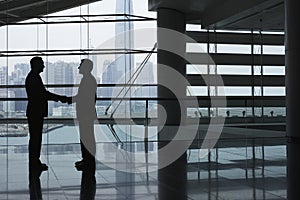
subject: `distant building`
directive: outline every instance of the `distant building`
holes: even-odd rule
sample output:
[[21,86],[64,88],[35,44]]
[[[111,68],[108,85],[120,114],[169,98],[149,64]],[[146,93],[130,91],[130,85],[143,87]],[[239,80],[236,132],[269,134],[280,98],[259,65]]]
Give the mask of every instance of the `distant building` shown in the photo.
[[15,73],[17,71],[19,71],[18,76],[19,74],[19,78],[25,78],[29,72],[30,70],[30,65],[26,63],[18,63],[14,65],[14,69]]
[[[14,115],[15,111],[15,102],[13,101],[0,101],[0,109],[1,115],[3,118],[5,114],[6,116],[4,117],[11,117]],[[10,84],[8,82],[9,79],[8,74],[8,69],[6,66],[2,66],[1,68],[0,66],[0,85],[6,85]],[[15,92],[10,89],[6,90],[0,90],[0,98],[15,98]]]
[[[71,62],[58,61],[54,63],[47,63],[47,76],[48,84],[55,84],[59,85],[70,84],[74,84],[76,81],[76,74],[78,74],[78,70],[77,68],[79,65],[79,63]],[[69,96],[71,96],[74,94],[73,90],[75,89],[68,87],[63,87],[59,88],[49,88],[49,90],[57,94]],[[52,115],[53,108],[61,106],[61,103],[57,102],[50,102],[49,105],[49,114]]]
[[[6,115],[1,117],[14,117],[15,115],[15,101],[0,101],[0,113],[3,113],[0,115]],[[10,91],[0,90],[0,98],[15,98],[15,93],[12,91]]]
[[[104,84],[114,84],[118,83],[119,78],[122,76],[122,71],[120,70],[116,67],[116,63],[114,61],[106,60],[105,59],[103,66],[103,71],[101,79],[103,85]],[[105,97],[110,97],[112,96],[113,88],[111,87],[105,87],[100,90],[100,96]]]
[[70,108],[67,106],[61,106],[57,107],[54,107],[52,110],[52,114],[53,112],[52,116],[57,117],[62,117],[69,116],[71,115]]
[[[135,83],[138,84],[146,84],[144,85],[154,84],[154,76],[153,63],[148,61],[143,68],[137,78]],[[149,87],[143,86],[144,87],[139,87],[134,93],[135,95],[133,96],[138,97],[156,97],[157,95],[157,88],[153,86]],[[137,69],[141,64],[142,63],[137,63],[136,66]]]
[[7,66],[3,66],[1,67],[0,68],[0,85],[4,85],[8,84],[8,71]]
[[[29,64],[25,63],[18,63],[14,65],[14,70],[11,75],[11,78],[10,78],[13,85],[24,85],[25,83],[26,76],[27,76],[30,70],[30,68]],[[18,112],[24,112],[26,111],[27,103],[26,101],[15,101],[15,111]],[[15,91],[14,92],[16,97],[18,98],[22,98],[27,97],[26,91],[25,88],[15,88],[11,90]]]
[[[134,25],[132,21],[126,21],[122,23],[116,23],[115,30],[115,48],[118,49],[134,49],[134,34],[133,36]],[[134,67],[134,55],[132,54],[116,54],[115,59],[115,68],[121,71],[121,76],[115,78],[117,78],[118,79],[113,81],[118,82],[119,82],[122,75],[123,77],[124,75],[124,80],[120,80],[123,82],[127,82],[130,78],[132,74],[132,71]],[[116,13],[121,14],[131,14],[133,13],[132,0],[120,0],[116,5]],[[124,19],[124,17],[117,17],[117,19]]]

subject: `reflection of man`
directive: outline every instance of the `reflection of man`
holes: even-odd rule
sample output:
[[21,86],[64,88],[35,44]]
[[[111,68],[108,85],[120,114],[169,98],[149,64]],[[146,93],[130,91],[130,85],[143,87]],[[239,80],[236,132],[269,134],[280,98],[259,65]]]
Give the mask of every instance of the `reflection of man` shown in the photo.
[[95,160],[94,158],[96,150],[96,147],[94,133],[94,121],[96,118],[96,111],[95,107],[96,95],[97,83],[95,77],[91,73],[93,66],[93,62],[88,59],[83,59],[79,67],[79,73],[83,75],[78,90],[78,94],[72,98],[72,102],[76,102],[76,107],[77,117],[79,125],[82,160],[75,163],[76,170],[82,170],[87,167],[91,167],[94,168],[95,164]]
[[81,185],[80,194],[80,200],[93,200],[95,199],[96,189],[96,184],[95,171],[95,167],[92,166],[88,168],[84,168],[82,171]]
[[35,169],[43,171],[48,169],[48,165],[41,163],[40,159],[40,155],[42,138],[42,133],[43,127],[44,117],[46,117],[48,113],[48,100],[59,101],[59,100],[64,103],[67,102],[67,97],[54,94],[46,90],[46,89],[39,74],[42,72],[45,67],[43,61],[41,57],[34,57],[30,60],[31,70],[27,76],[25,83],[28,100],[26,115],[28,119],[30,139],[29,142],[29,170]]

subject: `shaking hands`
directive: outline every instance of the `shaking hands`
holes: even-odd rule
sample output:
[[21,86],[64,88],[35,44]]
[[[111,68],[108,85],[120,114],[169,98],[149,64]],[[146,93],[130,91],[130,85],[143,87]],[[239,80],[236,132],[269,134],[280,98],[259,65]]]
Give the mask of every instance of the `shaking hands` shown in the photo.
[[72,97],[62,96],[61,96],[59,100],[60,102],[65,103],[71,104],[72,102]]

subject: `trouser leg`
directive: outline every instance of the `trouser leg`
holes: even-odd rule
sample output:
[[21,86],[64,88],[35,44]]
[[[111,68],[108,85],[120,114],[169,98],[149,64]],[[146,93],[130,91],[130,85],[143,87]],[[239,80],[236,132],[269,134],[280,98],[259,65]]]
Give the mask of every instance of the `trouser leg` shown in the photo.
[[81,148],[82,156],[83,160],[93,160],[95,156],[96,150],[95,138],[94,133],[94,126],[93,121],[81,121],[79,122],[80,138]]
[[28,117],[29,131],[30,136],[29,143],[29,167],[31,168],[36,166],[40,164],[40,157],[42,138],[43,122],[43,118],[34,118],[30,117],[29,119]]

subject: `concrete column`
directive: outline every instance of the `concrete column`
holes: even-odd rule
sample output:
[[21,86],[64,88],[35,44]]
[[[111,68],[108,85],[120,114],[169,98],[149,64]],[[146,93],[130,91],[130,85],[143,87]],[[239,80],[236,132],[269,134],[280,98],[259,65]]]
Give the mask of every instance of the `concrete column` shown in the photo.
[[289,200],[296,200],[300,199],[300,192],[299,188],[300,182],[300,158],[299,154],[300,150],[300,127],[299,123],[300,117],[299,118],[300,110],[300,96],[298,95],[300,91],[300,78],[299,80],[300,72],[300,31],[299,22],[300,14],[297,0],[285,0],[285,35],[286,39],[285,43],[286,55],[285,53],[286,75],[286,90],[287,94],[286,98],[287,110],[287,128],[288,148],[287,161],[288,159],[287,174],[288,178],[287,180],[288,186],[288,190],[287,194]]
[[[181,56],[185,57],[186,45],[184,38],[179,38],[169,35],[164,34],[158,29],[157,37],[158,43],[158,53],[157,57],[158,67],[157,71],[158,83],[159,84],[163,81],[165,82],[170,80],[170,84],[174,80],[171,76],[163,71],[160,65],[165,65],[175,70],[184,76],[185,76],[185,60]],[[186,152],[174,162],[158,171],[159,189],[159,199],[163,200],[168,199],[179,199],[183,200],[188,198],[186,197],[187,167],[187,163]],[[162,100],[158,103],[165,108],[164,110],[159,108],[158,113],[158,118],[161,122],[165,112],[167,116],[166,122],[164,128],[159,132],[158,139],[159,143],[158,144],[159,148],[163,148],[169,141],[176,132],[176,128],[180,123],[181,116],[186,117],[186,108],[181,112],[179,101],[169,100]],[[165,8],[158,8],[157,11],[158,16],[157,19],[158,28],[164,28],[173,30],[181,33],[185,33],[186,26],[184,14],[176,10]],[[175,95],[165,87],[158,86],[158,98],[169,98],[176,99]],[[186,86],[182,83],[176,82],[176,86],[179,91],[180,97],[186,97]],[[158,158],[159,166],[165,158],[162,155],[158,154]],[[175,50],[179,55],[174,54]],[[172,126],[172,128],[168,127]]]
[[[163,82],[169,81],[173,81],[172,77],[161,68],[160,65],[165,65],[175,70],[184,76],[185,76],[185,58],[184,60],[186,49],[186,43],[184,38],[176,37],[179,35],[167,35],[165,31],[158,30],[157,36],[158,46],[158,52],[157,57],[158,67],[157,71],[158,83],[159,84],[164,80]],[[185,33],[185,18],[184,14],[178,11],[172,9],[162,8],[157,8],[157,22],[158,28],[164,28],[168,29],[173,30],[180,33]],[[182,114],[180,110],[179,102],[172,100],[162,100],[158,102],[164,107],[164,108],[167,113],[166,125],[179,125],[181,116],[186,116],[186,112]],[[166,87],[158,86],[158,98],[165,98],[176,99],[175,95]],[[184,85],[180,83],[177,83],[177,91],[180,91],[180,96],[185,97],[186,90]],[[164,116],[164,112],[160,108],[158,112],[159,118]]]

